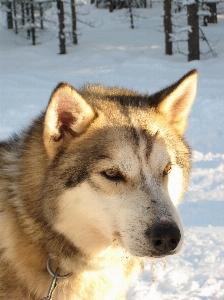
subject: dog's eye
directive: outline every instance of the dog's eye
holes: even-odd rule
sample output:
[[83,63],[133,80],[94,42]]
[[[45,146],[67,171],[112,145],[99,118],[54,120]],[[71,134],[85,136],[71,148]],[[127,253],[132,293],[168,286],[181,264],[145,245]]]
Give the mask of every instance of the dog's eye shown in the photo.
[[118,169],[112,168],[110,169],[108,169],[102,172],[101,174],[106,178],[110,180],[117,181],[121,181],[123,180],[124,182],[124,178],[123,176]]
[[172,169],[172,165],[170,164],[166,164],[168,165],[164,168],[163,172],[163,176],[165,176],[170,173]]

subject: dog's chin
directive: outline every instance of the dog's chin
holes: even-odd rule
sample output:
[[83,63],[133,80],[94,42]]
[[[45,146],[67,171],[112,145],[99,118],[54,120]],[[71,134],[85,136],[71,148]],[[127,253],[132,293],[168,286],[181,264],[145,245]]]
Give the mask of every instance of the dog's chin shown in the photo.
[[139,251],[128,250],[129,253],[133,256],[141,258],[163,258],[169,255],[176,254],[174,253],[160,253],[148,250],[144,250],[142,249]]
[[149,249],[140,248],[138,247],[134,247],[134,243],[133,243],[130,245],[129,245],[123,241],[121,236],[120,235],[116,235],[116,239],[114,239],[114,245],[115,245],[122,248],[132,256],[141,258],[142,257],[151,257]]
[[133,256],[141,258],[146,257],[154,257],[152,253],[152,252],[142,249],[136,250],[138,249],[129,249],[128,252]]
[[116,238],[114,240],[114,244],[113,246],[121,247],[122,248],[126,251],[132,256],[138,257],[141,258],[164,258],[164,257],[176,254],[180,251],[181,246],[179,246],[175,249],[170,251],[156,251],[151,248],[149,244],[147,245],[143,243],[142,242],[142,247],[139,247],[139,245],[134,246],[134,242],[129,245],[123,241],[121,236],[120,234],[116,234]]
[[132,256],[141,258],[144,257],[148,257],[152,255],[149,255],[150,253],[151,252],[147,249],[135,247],[133,247],[133,243],[131,246],[127,245],[120,239],[119,242],[117,241],[119,243],[118,245],[124,249],[126,251]]
[[143,258],[143,257],[146,258],[163,258],[172,255],[176,254],[180,251],[176,249],[175,249],[171,251],[167,252],[168,251],[157,251],[147,248],[132,248],[124,247],[131,255],[136,257]]

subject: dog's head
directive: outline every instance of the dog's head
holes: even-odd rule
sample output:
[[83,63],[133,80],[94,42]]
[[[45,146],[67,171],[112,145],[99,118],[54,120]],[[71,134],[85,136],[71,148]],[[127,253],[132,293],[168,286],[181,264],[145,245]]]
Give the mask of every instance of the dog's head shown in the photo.
[[181,221],[176,207],[180,201],[186,189],[190,170],[190,151],[183,139],[187,118],[196,93],[197,71],[191,71],[175,84],[152,96],[143,95],[120,89],[110,89],[98,86],[87,87],[79,92],[67,84],[62,83],[54,90],[45,115],[44,132],[43,136],[45,148],[49,158],[48,172],[45,181],[43,195],[46,217],[55,229],[77,247],[88,254],[99,252],[110,246],[118,244],[135,256],[161,257],[179,252],[183,239],[183,231]]

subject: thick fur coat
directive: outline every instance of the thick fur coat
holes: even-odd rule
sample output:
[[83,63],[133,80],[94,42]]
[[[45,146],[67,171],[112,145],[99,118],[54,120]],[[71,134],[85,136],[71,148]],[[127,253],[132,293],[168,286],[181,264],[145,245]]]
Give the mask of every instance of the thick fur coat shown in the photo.
[[54,272],[58,266],[60,275],[71,273],[70,278],[58,280],[58,284],[53,294],[53,300],[124,300],[130,282],[139,274],[146,258],[155,258],[178,253],[183,242],[183,230],[180,218],[176,207],[181,200],[187,187],[191,163],[191,155],[190,150],[183,137],[187,118],[196,93],[197,73],[194,69],[171,86],[151,96],[117,88],[108,88],[101,86],[88,86],[78,91],[66,83],[59,84],[53,92],[46,110],[30,127],[19,135],[0,143],[0,294],[0,299],[27,299],[39,300],[46,297],[52,278],[47,269],[46,262],[50,257],[50,267]]

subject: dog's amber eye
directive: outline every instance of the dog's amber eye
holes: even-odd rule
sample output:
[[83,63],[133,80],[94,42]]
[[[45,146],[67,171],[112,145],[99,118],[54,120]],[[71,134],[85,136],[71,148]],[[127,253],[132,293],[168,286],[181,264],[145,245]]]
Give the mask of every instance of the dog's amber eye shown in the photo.
[[172,168],[171,164],[169,164],[164,168],[163,172],[163,176],[164,176],[170,173],[172,169]]
[[124,180],[124,178],[118,169],[112,168],[110,169],[108,169],[103,172],[102,171],[102,175],[108,179],[115,181]]

